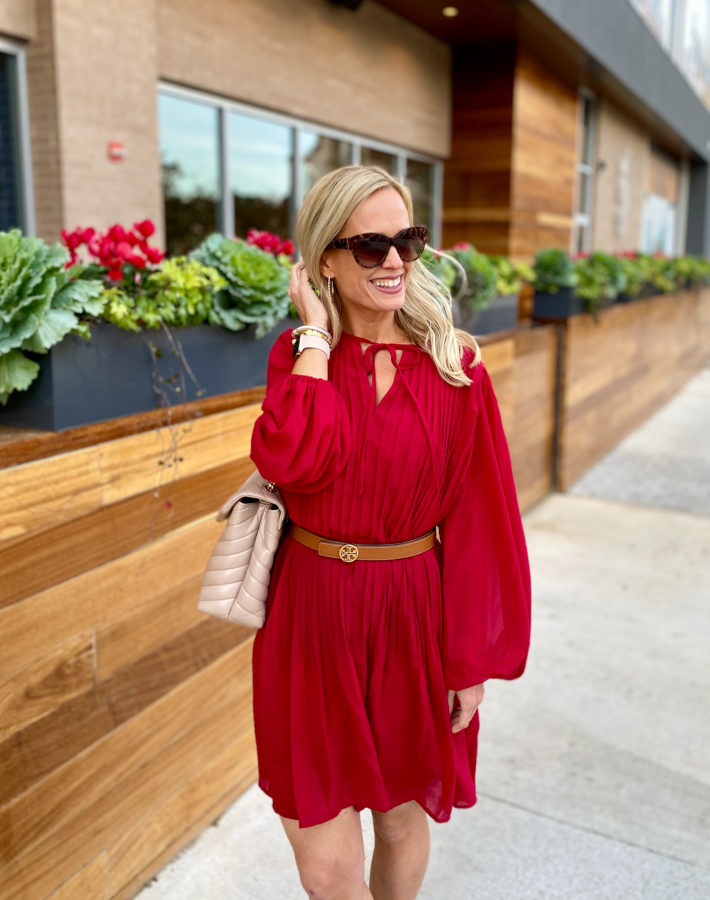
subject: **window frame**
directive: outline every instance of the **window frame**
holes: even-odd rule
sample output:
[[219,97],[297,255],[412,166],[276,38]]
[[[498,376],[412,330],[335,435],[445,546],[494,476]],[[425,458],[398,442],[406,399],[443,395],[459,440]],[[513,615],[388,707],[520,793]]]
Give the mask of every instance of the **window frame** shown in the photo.
[[[591,252],[592,234],[592,217],[596,171],[597,105],[597,96],[587,88],[580,87],[578,91],[578,105],[579,143],[577,149],[577,158],[575,162],[575,177],[573,223],[570,239],[570,253]],[[585,175],[587,190],[584,199],[580,195],[580,175]],[[589,129],[585,134],[584,121],[585,104],[589,103]],[[585,163],[584,158],[587,148],[585,137],[588,144],[589,156]],[[580,249],[578,238],[581,231],[582,237],[582,245]],[[586,201],[582,209],[582,200]]]
[[34,236],[36,232],[35,203],[30,134],[29,110],[25,46],[4,37],[0,37],[0,51],[15,58],[16,86],[16,123],[18,140],[17,155],[19,168],[20,202],[20,211],[21,221],[18,226],[26,236]]
[[219,169],[222,193],[219,208],[219,227],[223,234],[233,234],[234,226],[233,208],[229,196],[229,165],[227,116],[232,112],[291,128],[292,132],[292,148],[291,165],[292,187],[289,215],[291,232],[295,231],[295,218],[303,200],[303,169],[300,163],[301,135],[305,131],[329,138],[349,143],[351,147],[351,164],[360,164],[362,146],[388,153],[395,157],[397,177],[404,181],[408,159],[424,163],[433,166],[431,206],[432,204],[432,221],[427,224],[430,229],[432,246],[438,246],[441,233],[441,201],[443,197],[443,161],[423,153],[348,131],[280,113],[194,89],[159,80],[157,87],[157,95],[166,94],[176,98],[212,106],[218,110],[218,143],[220,155]]

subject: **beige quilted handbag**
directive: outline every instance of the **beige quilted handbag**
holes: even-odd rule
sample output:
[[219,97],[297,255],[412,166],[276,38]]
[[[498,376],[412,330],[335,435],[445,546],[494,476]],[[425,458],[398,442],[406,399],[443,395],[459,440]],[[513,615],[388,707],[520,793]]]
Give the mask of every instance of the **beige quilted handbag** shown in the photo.
[[216,516],[218,522],[229,519],[208,562],[198,600],[198,610],[230,622],[257,628],[263,625],[272,563],[281,538],[287,514],[284,500],[277,486],[263,478],[257,470],[247,480],[222,506]]

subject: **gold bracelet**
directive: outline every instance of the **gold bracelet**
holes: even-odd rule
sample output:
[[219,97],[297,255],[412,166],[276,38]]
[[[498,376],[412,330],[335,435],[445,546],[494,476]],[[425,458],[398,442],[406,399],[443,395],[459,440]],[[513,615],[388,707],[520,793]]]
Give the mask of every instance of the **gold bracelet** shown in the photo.
[[332,346],[332,337],[331,335],[309,327],[304,327],[296,332],[292,332],[292,343],[295,343],[296,337],[299,335],[309,335],[319,337],[327,342],[329,346]]
[[332,335],[326,329],[316,325],[305,324],[300,326],[299,326],[292,330],[292,338],[307,330],[311,332],[315,331],[323,335],[326,340],[332,343]]

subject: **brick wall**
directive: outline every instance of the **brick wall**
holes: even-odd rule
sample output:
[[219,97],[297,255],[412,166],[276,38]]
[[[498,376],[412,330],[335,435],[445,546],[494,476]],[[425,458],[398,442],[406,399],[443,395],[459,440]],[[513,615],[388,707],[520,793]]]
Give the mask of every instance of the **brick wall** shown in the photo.
[[29,39],[36,37],[36,0],[3,0],[0,4],[0,35],[13,38]]
[[355,13],[322,0],[244,0],[238,4],[221,0],[200,0],[198,16],[193,0],[158,0],[159,71],[165,79],[425,152],[442,158],[448,156],[450,143],[450,47],[377,4],[366,0]]
[[644,190],[650,150],[650,144],[648,134],[606,100],[601,98],[598,106],[595,185],[592,215],[592,246],[596,249],[607,251],[635,249],[640,245]]
[[[106,0],[92,5],[88,16],[85,0],[53,0],[55,23],[59,118],[62,144],[61,169],[65,224],[70,227],[80,224],[104,227],[116,221],[126,224],[148,217],[159,220],[161,209],[161,195],[156,104],[157,63],[156,40],[156,8],[153,0]],[[125,143],[126,157],[123,162],[110,162],[107,151],[109,140]]]
[[36,233],[47,240],[56,240],[64,221],[64,209],[61,176],[61,146],[57,86],[56,53],[53,0],[35,0],[36,26],[34,37],[27,45],[27,74],[29,101],[30,142],[35,199]]

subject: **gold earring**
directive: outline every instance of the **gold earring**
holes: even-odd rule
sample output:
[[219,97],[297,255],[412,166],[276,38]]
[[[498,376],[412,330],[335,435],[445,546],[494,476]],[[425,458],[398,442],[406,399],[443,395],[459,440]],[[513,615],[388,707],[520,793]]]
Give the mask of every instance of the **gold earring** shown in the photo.
[[328,298],[330,302],[333,302],[333,290],[332,286],[333,280],[332,276],[327,276],[327,285],[326,289]]

